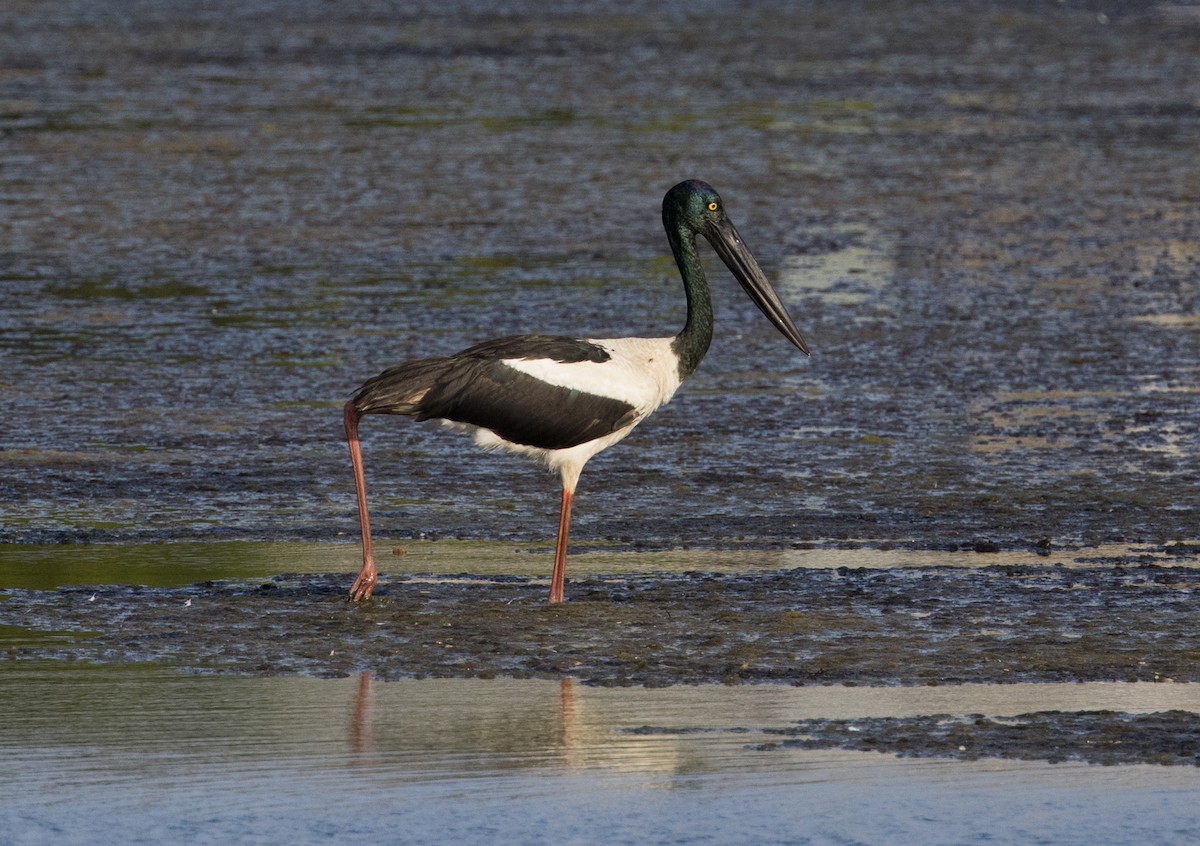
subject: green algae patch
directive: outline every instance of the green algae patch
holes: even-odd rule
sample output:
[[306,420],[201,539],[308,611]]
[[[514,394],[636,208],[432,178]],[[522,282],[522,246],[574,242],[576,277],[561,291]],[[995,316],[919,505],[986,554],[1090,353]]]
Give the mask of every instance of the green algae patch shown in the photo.
[[9,625],[0,624],[0,654],[11,654],[25,650],[36,650],[41,654],[52,653],[56,647],[69,646],[96,636],[96,633],[73,630],[41,630]]
[[34,590],[44,590],[91,585],[139,585],[152,588],[172,588],[206,580],[266,577],[283,567],[294,571],[314,568],[324,573],[340,558],[330,555],[337,547],[317,544],[236,542],[178,542],[147,544],[66,544],[46,545],[0,544],[0,588]]

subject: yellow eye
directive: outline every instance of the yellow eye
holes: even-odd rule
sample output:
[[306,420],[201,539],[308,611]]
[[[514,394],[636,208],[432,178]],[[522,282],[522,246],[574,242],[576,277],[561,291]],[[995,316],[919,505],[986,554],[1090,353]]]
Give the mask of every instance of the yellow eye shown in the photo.
[[710,202],[708,205],[708,209],[711,211],[716,211],[719,205],[715,202]]

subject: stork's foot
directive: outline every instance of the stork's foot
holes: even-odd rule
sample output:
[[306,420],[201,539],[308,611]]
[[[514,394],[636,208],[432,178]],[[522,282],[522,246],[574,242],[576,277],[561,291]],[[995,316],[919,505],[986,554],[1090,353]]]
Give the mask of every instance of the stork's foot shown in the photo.
[[379,578],[377,570],[373,560],[368,560],[361,569],[349,592],[350,599],[356,603],[370,598]]

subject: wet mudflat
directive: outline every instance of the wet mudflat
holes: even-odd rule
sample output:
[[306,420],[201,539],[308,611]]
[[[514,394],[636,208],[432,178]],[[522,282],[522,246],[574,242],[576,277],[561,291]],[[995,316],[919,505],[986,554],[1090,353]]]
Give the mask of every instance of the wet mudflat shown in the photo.
[[[1018,564],[980,567],[812,568],[756,569],[749,563],[739,572],[638,572],[574,577],[564,606],[546,605],[547,580],[519,574],[393,573],[371,601],[360,606],[347,602],[348,573],[203,582],[175,588],[87,585],[57,590],[6,590],[0,620],[16,629],[6,658],[154,663],[193,671],[341,676],[368,671],[377,678],[572,678],[590,685],[652,685],[760,682],[795,684],[932,684],[974,682],[1087,681],[1200,682],[1200,640],[1194,628],[1200,574],[1193,566]],[[728,553],[740,562],[754,562],[754,553]],[[494,549],[494,558],[523,559]]]
[[[1194,758],[1198,633],[1194,620],[1200,453],[1200,16],[1191,5],[1162,3],[646,4],[473,5],[96,3],[13,0],[0,21],[0,602],[4,709],[5,781],[70,775],[77,817],[30,793],[3,808],[19,842],[83,842],[141,772],[164,779],[120,842],[290,831],[293,843],[330,837],[331,795],[352,803],[356,825],[444,827],[476,762],[494,797],[455,834],[563,842],[565,802],[602,842],[663,842],[703,828],[713,841],[1030,842],[1012,823],[1030,812],[1058,842],[1194,841],[1194,766]],[[710,356],[671,404],[585,470],[579,491],[566,607],[542,604],[557,502],[552,479],[509,457],[471,454],[454,434],[393,420],[369,420],[363,435],[375,524],[391,549],[378,598],[358,609],[344,601],[356,527],[339,405],[362,379],[405,357],[452,352],[482,338],[534,330],[596,336],[672,334],[682,322],[682,296],[658,217],[662,192],[688,176],[712,181],[812,345],[812,359],[794,356],[715,265],[717,327]],[[731,751],[706,768],[685,757],[646,780],[635,766],[572,770],[561,733],[520,746],[538,765],[518,767],[465,727],[448,755],[425,741],[371,762],[347,801],[362,714],[404,713],[410,691],[442,680],[412,726],[489,696],[498,713],[532,711],[564,727],[563,679],[584,699],[612,692],[629,712],[587,748],[624,750],[622,742],[710,744]],[[914,709],[787,711],[759,721],[712,719],[741,690],[873,697],[884,691],[927,695]],[[131,723],[103,738],[90,709],[107,700],[136,715],[188,714],[195,735],[157,723],[163,742],[123,743]],[[1043,694],[1018,702],[934,701],[931,691],[1010,687],[1032,681]],[[640,709],[645,688],[697,692],[673,720]],[[303,700],[340,729],[332,747],[305,746],[321,735],[290,702]],[[1106,699],[1104,685],[1128,683],[1161,699]],[[407,813],[370,817],[399,794],[413,800]],[[275,798],[251,787],[271,772],[285,789]],[[274,727],[237,718],[248,698]],[[373,680],[374,707],[355,706],[362,678]],[[546,715],[508,684],[553,703]],[[1082,698],[1056,700],[1058,683],[1080,687]]]
[[[182,5],[19,2],[0,33],[0,193],[7,241],[0,256],[3,429],[0,540],[31,543],[200,539],[328,540],[355,527],[338,406],[363,379],[406,357],[452,352],[482,338],[536,330],[600,337],[673,334],[682,323],[683,298],[658,217],[663,191],[684,176],[712,181],[815,348],[811,360],[795,354],[716,267],[717,328],[710,356],[671,404],[587,468],[579,493],[575,538],[653,548],[853,538],[916,542],[927,547],[1188,540],[1196,531],[1200,327],[1197,21],[1184,7],[1124,3],[1119,11],[1064,4],[932,4],[723,8],[561,6],[557,9],[371,5],[333,20],[324,4],[243,3],[225,13]],[[462,455],[463,441],[433,427],[370,419],[364,444],[378,529],[396,534],[529,541],[554,533],[554,482],[510,457]]]
[[[0,607],[4,666],[16,673],[51,662],[67,667],[140,665],[206,676],[360,677],[377,683],[448,679],[476,681],[554,680],[589,688],[700,686],[700,701],[717,708],[739,684],[769,682],[798,690],[840,688],[845,703],[873,701],[890,687],[916,692],[923,711],[848,721],[831,715],[813,716],[791,725],[760,727],[765,736],[747,750],[842,749],[918,757],[989,758],[1051,762],[1200,765],[1200,642],[1194,620],[1200,573],[1193,550],[1141,548],[1052,553],[1053,563],[1015,555],[1006,564],[970,565],[988,554],[914,553],[926,566],[858,567],[812,565],[838,559],[838,550],[806,550],[792,557],[751,551],[669,556],[591,553],[578,556],[564,606],[546,605],[546,576],[530,576],[544,556],[491,544],[426,543],[396,559],[372,601],[356,606],[345,597],[351,573],[289,574],[164,586],[84,584],[53,589],[11,588]],[[941,688],[1021,688],[1028,711],[933,711]],[[327,545],[286,545],[275,551],[235,543],[225,554],[241,563],[305,559],[331,552]],[[1148,713],[1127,713],[1086,692],[1087,684],[1134,687],[1163,706]],[[667,730],[652,722],[631,728],[646,734],[711,733],[709,724],[685,722]],[[492,562],[488,575],[452,569],[480,557]],[[1063,709],[1054,702],[1064,683],[1084,690]],[[604,572],[614,558],[641,570]],[[213,555],[209,570],[229,568],[229,559]],[[162,545],[159,560],[171,556],[172,545]]]

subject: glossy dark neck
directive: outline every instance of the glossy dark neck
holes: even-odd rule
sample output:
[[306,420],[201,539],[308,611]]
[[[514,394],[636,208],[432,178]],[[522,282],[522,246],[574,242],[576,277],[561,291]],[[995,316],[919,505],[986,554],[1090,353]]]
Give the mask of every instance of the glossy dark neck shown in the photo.
[[668,239],[682,277],[687,301],[687,313],[685,326],[672,342],[672,348],[678,357],[680,378],[686,378],[694,372],[709,348],[712,336],[714,319],[711,295],[696,245],[696,233],[674,221],[666,221]]

